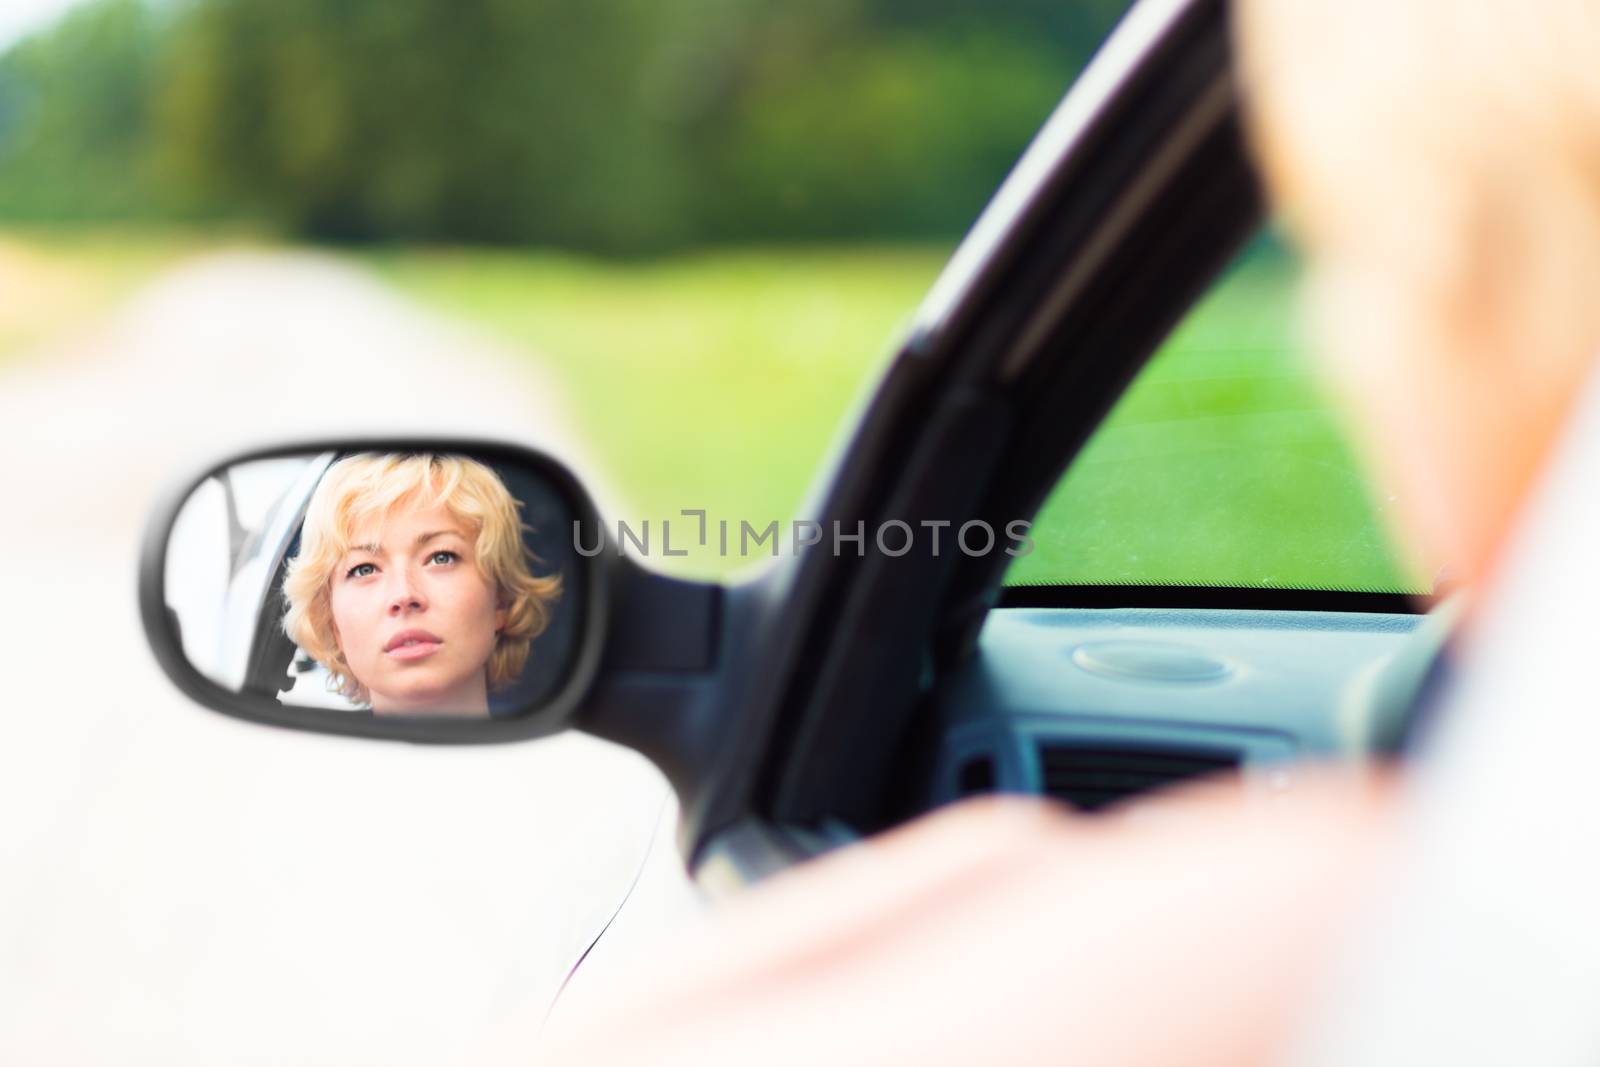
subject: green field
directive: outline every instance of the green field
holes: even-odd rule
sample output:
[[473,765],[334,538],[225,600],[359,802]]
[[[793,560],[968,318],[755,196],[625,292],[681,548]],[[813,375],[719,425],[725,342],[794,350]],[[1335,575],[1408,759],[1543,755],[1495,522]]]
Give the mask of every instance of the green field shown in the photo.
[[[573,408],[574,423],[627,503],[629,526],[679,517],[682,508],[705,509],[710,521],[750,522],[756,529],[797,516],[817,473],[888,357],[893,341],[943,263],[943,249],[868,248],[707,253],[647,263],[617,263],[539,254],[394,250],[364,258],[382,277],[419,301],[511,341],[555,371]],[[686,560],[657,560],[682,574],[726,574],[759,561],[696,551]],[[677,532],[694,520],[674,522],[674,550],[684,544]]]
[[[538,351],[566,383],[576,415],[634,510],[629,522],[675,516],[685,506],[759,526],[792,517],[854,404],[878,373],[892,338],[938,270],[942,250],[716,253],[634,267],[524,254],[394,252],[367,259],[385,278],[420,300]],[[1292,313],[1292,267],[1283,253],[1259,246],[1240,262],[1171,337],[1055,492],[1032,529],[1035,550],[1012,567],[1009,583],[1164,583],[1392,590],[1412,586],[1399,574],[1350,448],[1298,351]],[[725,574],[752,560],[696,553],[673,568],[685,573]]]
[[1118,404],[1042,509],[1034,528],[1035,551],[1012,566],[1007,583],[1169,584],[1391,591],[1425,589],[1428,582],[1404,575],[1398,566],[1378,514],[1387,501],[1376,499],[1298,341],[1294,310],[1294,268],[1282,252],[1258,246],[1236,264],[1179,326]]
[[[629,524],[675,517],[686,507],[757,528],[796,516],[822,465],[882,367],[894,339],[943,262],[943,248],[854,248],[718,251],[647,262],[618,262],[545,253],[400,247],[349,256],[419,304],[468,323],[540,363],[570,403],[573,424],[623,499]],[[1373,589],[1416,587],[1398,572],[1345,439],[1297,352],[1291,312],[1291,271],[1284,256],[1257,249],[1179,327],[1058,487],[1033,527],[1034,552],[1013,566],[1008,582],[1161,583]],[[62,326],[108,309],[150,274],[205,244],[193,236],[93,234],[0,237],[0,271],[30,281],[34,298],[0,304],[0,356],[36,345]],[[725,575],[757,560],[698,552],[685,559],[655,561],[683,574]]]

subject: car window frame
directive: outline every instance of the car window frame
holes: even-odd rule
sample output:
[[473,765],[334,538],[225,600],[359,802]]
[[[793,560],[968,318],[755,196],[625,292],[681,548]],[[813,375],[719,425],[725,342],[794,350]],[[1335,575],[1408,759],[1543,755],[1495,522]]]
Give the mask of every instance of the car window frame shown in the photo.
[[[904,506],[942,479],[976,478],[984,490],[950,519],[983,519],[999,530],[1013,517],[1031,516],[1149,356],[1263,221],[1262,194],[1244,145],[1226,5],[1214,0],[1160,6],[1169,19],[1098,107],[1079,106],[1072,96],[1100,86],[1089,77],[1074,87],[1060,111],[1083,114],[1084,132],[1057,145],[1062,157],[1039,178],[1027,209],[1014,211],[1007,240],[995,245],[989,287],[970,291],[971,308],[948,317],[943,335],[917,334],[896,360],[857,440],[857,466],[874,473],[873,500]],[[805,826],[836,819],[869,831],[887,824],[885,785],[916,707],[936,680],[973,652],[984,617],[996,601],[1009,557],[995,553],[909,576],[904,561],[835,567],[834,589],[802,660],[808,677],[796,678],[774,737],[756,809],[773,822]],[[897,409],[891,391],[920,363],[937,386]],[[872,436],[894,437],[878,424],[898,418],[902,464],[885,464]],[[960,437],[958,473],[926,461]]]

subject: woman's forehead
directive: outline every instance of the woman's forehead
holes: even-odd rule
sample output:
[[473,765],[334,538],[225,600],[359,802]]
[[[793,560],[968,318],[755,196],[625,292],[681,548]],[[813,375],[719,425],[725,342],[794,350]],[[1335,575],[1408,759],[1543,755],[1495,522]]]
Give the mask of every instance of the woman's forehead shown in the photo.
[[382,548],[388,550],[404,549],[421,542],[451,535],[470,540],[474,532],[473,525],[441,501],[425,502],[415,496],[399,500],[388,506],[349,515],[346,522],[346,542],[350,550]]

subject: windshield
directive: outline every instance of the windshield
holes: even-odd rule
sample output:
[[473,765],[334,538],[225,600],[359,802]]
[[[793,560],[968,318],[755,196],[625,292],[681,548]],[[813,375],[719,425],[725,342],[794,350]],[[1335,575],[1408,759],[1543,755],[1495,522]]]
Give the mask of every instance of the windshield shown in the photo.
[[1298,267],[1285,245],[1264,233],[1245,248],[1141,372],[1053,490],[1030,530],[1035,549],[1010,566],[1006,585],[1162,585],[1384,592],[1426,592],[1433,583],[1400,564],[1386,536],[1383,512],[1394,500],[1370,483],[1298,344],[1292,296]]

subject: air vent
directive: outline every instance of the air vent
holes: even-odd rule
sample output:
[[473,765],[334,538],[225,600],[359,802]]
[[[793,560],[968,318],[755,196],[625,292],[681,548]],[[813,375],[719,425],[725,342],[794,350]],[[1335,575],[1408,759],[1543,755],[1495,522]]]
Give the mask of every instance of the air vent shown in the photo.
[[1039,748],[1043,792],[1085,811],[1094,811],[1132,796],[1200,776],[1225,771],[1236,771],[1240,764],[1239,752],[1216,749],[1149,748],[1058,743],[1043,743]]

